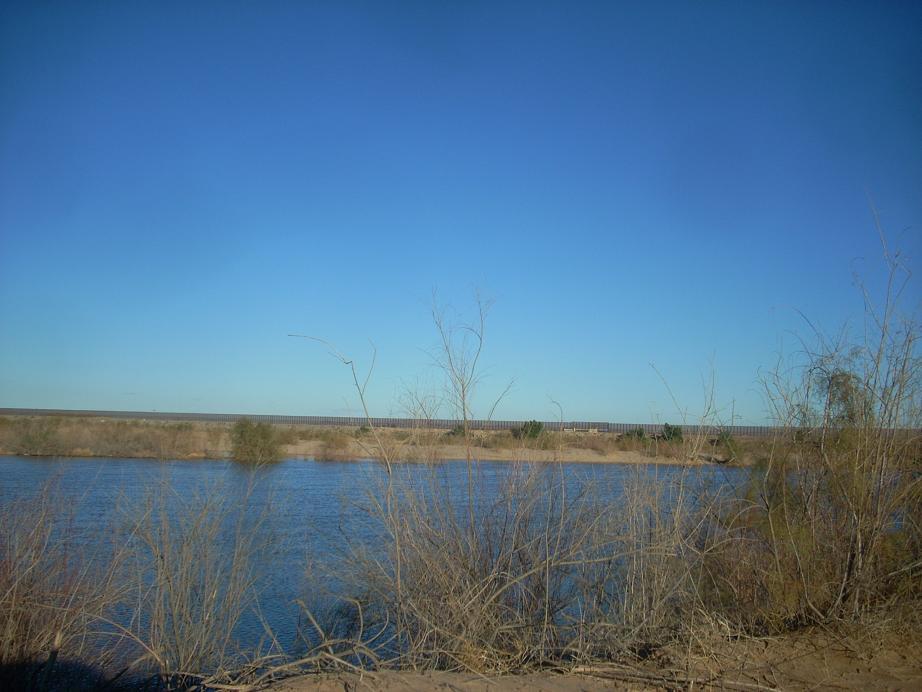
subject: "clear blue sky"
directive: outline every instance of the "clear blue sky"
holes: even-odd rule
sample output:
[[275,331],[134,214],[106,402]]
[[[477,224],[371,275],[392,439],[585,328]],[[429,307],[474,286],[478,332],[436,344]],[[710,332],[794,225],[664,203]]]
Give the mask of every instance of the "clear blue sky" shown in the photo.
[[27,2],[0,5],[0,406],[329,414],[355,411],[348,373],[315,344],[285,337],[290,331],[323,336],[367,365],[370,338],[379,350],[369,394],[374,414],[400,413],[397,397],[404,386],[438,386],[427,350],[437,343],[428,310],[433,292],[468,315],[474,289],[496,300],[489,321],[478,414],[511,377],[517,383],[496,413],[503,418],[553,418],[552,396],[571,420],[674,421],[678,418],[653,362],[691,412],[702,400],[702,376],[716,368],[720,398],[748,423],[765,420],[757,379],[803,326],[798,310],[831,331],[860,317],[861,298],[852,284],[853,270],[878,283],[880,250],[867,196],[874,200],[892,244],[901,246],[918,274],[922,261],[922,2],[503,3]]

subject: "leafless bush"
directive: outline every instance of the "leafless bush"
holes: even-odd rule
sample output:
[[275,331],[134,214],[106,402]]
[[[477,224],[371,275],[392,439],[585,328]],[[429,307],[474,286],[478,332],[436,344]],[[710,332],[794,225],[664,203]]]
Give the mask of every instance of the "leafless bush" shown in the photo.
[[364,623],[369,632],[389,627],[391,637],[385,649],[394,655],[390,663],[413,668],[461,668],[473,670],[508,671],[560,657],[574,635],[572,605],[580,585],[580,566],[599,534],[597,530],[604,514],[583,492],[569,498],[558,468],[546,465],[539,469],[517,468],[498,486],[478,474],[475,478],[473,504],[476,514],[476,534],[471,534],[468,515],[469,499],[446,481],[443,468],[432,468],[428,475],[391,486],[396,499],[389,507],[372,495],[371,511],[387,541],[385,557],[359,549],[352,550],[344,570],[359,602],[364,604]]
[[[499,488],[487,484],[473,449],[480,439],[467,425],[483,340],[483,307],[473,325],[449,327],[439,312],[434,313],[442,350],[437,360],[447,376],[446,397],[462,422],[460,433],[466,448],[466,485],[446,486],[433,469],[428,483],[397,481],[387,451],[385,481],[367,507],[378,528],[376,540],[386,556],[351,546],[348,568],[359,633],[375,632],[376,652],[397,666],[500,672],[629,656],[644,658],[665,647],[704,648],[709,637],[741,637],[786,631],[812,623],[864,622],[881,609],[907,607],[922,598],[922,480],[920,426],[922,370],[918,349],[918,322],[897,316],[902,267],[894,256],[886,255],[891,277],[881,306],[875,306],[867,294],[864,338],[859,341],[818,339],[795,373],[777,371],[766,379],[768,399],[783,433],[748,453],[762,458],[742,487],[722,486],[696,468],[665,474],[638,473],[618,492],[597,494],[592,485],[570,485],[553,463],[539,472],[517,469]],[[655,441],[654,451],[689,461],[702,459],[721,429],[712,380],[694,434],[672,441]],[[650,440],[636,441],[649,453]]]
[[[485,307],[479,302],[478,319],[471,324],[449,325],[442,312],[433,312],[442,350],[435,359],[446,375],[445,397],[461,421],[459,437],[465,448],[466,484],[450,484],[444,468],[431,468],[428,474],[398,475],[387,462],[381,487],[369,495],[366,509],[376,528],[375,551],[363,543],[349,545],[336,580],[351,587],[348,593],[352,623],[360,633],[373,633],[377,654],[398,667],[466,669],[481,672],[508,672],[553,663],[557,665],[633,653],[676,633],[683,608],[693,608],[696,541],[705,511],[684,476],[678,483],[638,482],[624,491],[620,505],[611,503],[611,487],[600,495],[592,482],[572,482],[559,464],[514,467],[499,485],[484,473],[473,449],[480,439],[468,425],[483,343]],[[359,384],[352,359],[340,357],[352,370],[357,393],[365,408],[364,385]],[[564,434],[548,435],[555,450],[566,441]],[[380,451],[385,460],[396,459],[385,447]]]
[[48,485],[32,499],[5,507],[0,519],[0,670],[20,666],[35,673],[32,681],[60,679],[63,663],[81,662],[90,666],[105,668],[111,660],[106,654],[115,648],[113,640],[103,641],[106,621],[124,597],[126,590],[121,568],[124,554],[104,541],[89,540],[70,524],[58,491]]
[[240,492],[232,492],[225,488],[193,492],[190,496],[165,481],[145,499],[143,506],[130,517],[135,549],[137,612],[131,632],[142,650],[142,659],[152,664],[163,679],[180,685],[196,678],[238,668],[260,652],[251,650],[244,654],[237,645],[235,629],[244,615],[256,606],[256,586],[266,549],[259,530],[269,508],[255,506],[251,502],[255,472],[246,489]]

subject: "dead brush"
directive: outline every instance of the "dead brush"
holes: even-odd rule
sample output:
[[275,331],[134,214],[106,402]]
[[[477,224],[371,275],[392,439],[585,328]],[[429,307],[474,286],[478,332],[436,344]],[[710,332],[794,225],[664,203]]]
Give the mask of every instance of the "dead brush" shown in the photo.
[[[90,544],[69,524],[66,514],[59,509],[65,505],[51,486],[47,486],[34,498],[7,508],[0,518],[0,670],[18,666],[39,670],[43,681],[57,680],[62,671],[60,664],[78,661],[89,670],[103,670],[112,660],[108,654],[115,649],[115,641],[105,640],[104,623],[127,593],[121,570],[124,554],[115,550],[110,554],[91,554],[87,547],[78,552],[73,546]],[[22,681],[6,680],[12,688]]]
[[600,486],[595,481],[567,476],[560,465],[518,466],[499,482],[475,468],[474,532],[468,521],[468,498],[447,480],[443,467],[433,468],[423,482],[417,474],[391,483],[392,500],[389,506],[382,501],[389,487],[381,487],[363,508],[371,515],[383,554],[362,543],[348,548],[335,575],[350,603],[359,604],[351,633],[341,619],[334,630],[346,641],[374,631],[374,642],[358,640],[377,655],[376,665],[406,669],[466,670],[487,675],[619,661],[637,662],[654,656],[663,649],[683,650],[706,633],[723,633],[718,618],[702,615],[701,576],[705,556],[727,538],[711,530],[708,518],[719,515],[726,488],[717,487],[697,469],[672,473],[636,471],[619,490]]
[[569,495],[557,466],[517,469],[496,488],[479,474],[474,487],[475,531],[471,532],[467,514],[469,497],[453,496],[436,468],[427,484],[400,484],[389,507],[373,497],[371,510],[385,536],[390,536],[387,560],[369,559],[363,551],[355,551],[346,571],[353,576],[350,582],[360,601],[366,604],[364,620],[378,625],[390,622],[392,665],[411,668],[461,669],[482,672],[510,672],[560,660],[578,631],[572,623],[579,618],[578,595],[585,586],[584,558],[605,548],[595,543],[606,510],[593,502],[586,487]]
[[353,459],[353,455],[351,452],[351,441],[350,437],[341,431],[330,430],[325,432],[321,438],[322,442],[319,450],[316,455],[316,459],[320,461],[348,461]]
[[[634,475],[616,493],[569,481],[559,466],[519,467],[498,487],[479,464],[468,415],[483,341],[483,305],[476,323],[453,328],[434,315],[443,346],[436,361],[446,374],[448,398],[461,422],[456,436],[465,447],[465,478],[451,486],[432,468],[427,483],[396,476],[380,434],[371,428],[386,464],[382,485],[364,507],[376,527],[374,547],[350,544],[341,579],[348,601],[359,604],[358,634],[344,636],[376,651],[377,664],[409,669],[442,669],[494,673],[616,662],[629,667],[662,654],[668,673],[638,674],[635,667],[619,679],[679,685],[719,680],[721,669],[701,678],[690,673],[696,661],[715,659],[715,645],[816,624],[830,627],[880,616],[881,610],[920,602],[922,567],[920,524],[922,481],[919,463],[922,362],[918,354],[918,326],[912,321],[896,323],[889,292],[881,312],[870,310],[867,335],[877,335],[856,348],[823,342],[807,354],[799,383],[780,372],[767,381],[770,405],[785,434],[759,447],[762,460],[742,486],[725,485],[700,466]],[[720,429],[712,379],[698,424],[688,435],[660,440],[623,438],[612,443],[697,463]],[[366,416],[364,390],[351,359],[336,355],[350,370]],[[361,633],[374,632],[374,647]]]
[[[598,495],[592,482],[572,482],[559,464],[514,467],[501,483],[489,477],[475,457],[478,437],[469,427],[471,396],[480,379],[477,366],[483,345],[486,305],[478,300],[478,319],[469,324],[449,324],[440,310],[432,312],[442,346],[434,358],[446,378],[446,398],[461,422],[452,434],[465,447],[465,480],[449,484],[443,468],[431,468],[428,476],[398,477],[392,462],[398,459],[369,420],[365,392],[369,376],[360,380],[354,361],[331,348],[333,355],[350,369],[357,396],[369,421],[374,445],[384,462],[382,483],[363,508],[375,527],[373,545],[348,542],[337,578],[349,603],[357,604],[356,631],[342,636],[372,648],[362,633],[372,632],[379,663],[400,668],[466,670],[485,673],[504,673],[623,656],[641,656],[673,637],[683,613],[694,608],[697,528],[704,515],[693,485],[680,482],[667,493],[655,481],[624,493],[620,505],[611,501],[612,493]],[[552,435],[553,448],[559,451],[563,436]]]
[[[253,471],[244,489],[214,488],[187,494],[165,481],[128,514],[134,567],[135,613],[132,623],[123,629],[135,642],[141,655],[135,665],[154,669],[169,687],[187,685],[206,677],[226,675],[228,671],[244,668],[249,661],[265,653],[257,648],[244,652],[239,649],[235,631],[242,618],[256,607],[256,587],[267,550],[261,530],[269,506],[256,507],[251,500],[258,472]],[[271,632],[267,631],[266,640],[272,642]]]

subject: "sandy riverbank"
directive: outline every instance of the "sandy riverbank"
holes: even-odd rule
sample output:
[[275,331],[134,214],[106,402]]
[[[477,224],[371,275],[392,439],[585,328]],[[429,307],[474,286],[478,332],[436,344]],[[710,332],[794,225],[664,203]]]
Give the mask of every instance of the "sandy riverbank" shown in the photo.
[[[552,450],[527,448],[489,448],[477,446],[471,449],[473,459],[481,461],[593,463],[692,465],[701,465],[710,462],[701,456],[697,459],[682,459],[676,456],[659,454],[654,455],[632,450],[601,452],[588,448],[569,447]],[[323,442],[311,441],[284,446],[286,457],[337,460],[355,458],[373,458],[377,456],[372,445],[351,444],[331,457]],[[396,459],[413,462],[436,461],[466,461],[466,448],[459,444],[442,444],[421,449],[416,447],[405,451],[403,460],[398,452]]]
[[[232,456],[231,424],[222,423],[179,423],[139,420],[110,420],[103,418],[0,416],[0,455],[181,459],[225,459]],[[700,441],[672,442],[619,439],[615,434],[582,432],[544,433],[539,439],[517,439],[508,431],[477,431],[472,434],[472,458],[485,461],[564,462],[593,463],[697,465],[732,461],[728,451]],[[376,436],[366,429],[304,426],[275,426],[282,458],[297,458],[337,461],[382,457],[382,449],[392,461],[417,462],[435,462],[467,459],[467,449],[460,437],[440,430],[379,429]],[[747,463],[746,455],[742,455],[733,463]]]
[[[630,665],[603,664],[579,667],[564,673],[551,672],[523,675],[488,676],[469,673],[387,671],[361,674],[345,673],[300,676],[271,685],[268,689],[280,692],[331,692],[345,690],[387,690],[391,692],[421,692],[429,690],[454,690],[468,692],[523,692],[528,689],[546,692],[566,692],[610,690],[657,690],[662,689],[797,690],[830,689],[881,691],[922,689],[922,644],[915,637],[889,635],[873,641],[874,633],[864,629],[832,635],[817,629],[781,637],[756,638],[718,644],[709,649],[707,656],[691,656],[689,668],[674,666],[667,651],[659,658]],[[677,660],[686,652],[673,652]]]

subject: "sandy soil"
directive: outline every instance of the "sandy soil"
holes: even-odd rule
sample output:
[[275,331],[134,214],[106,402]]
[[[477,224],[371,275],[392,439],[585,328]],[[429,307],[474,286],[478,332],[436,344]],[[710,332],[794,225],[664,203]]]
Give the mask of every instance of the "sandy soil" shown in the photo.
[[[183,459],[225,459],[232,455],[231,426],[225,423],[153,423],[141,420],[110,420],[102,418],[43,418],[26,416],[0,416],[0,454],[24,454],[99,457]],[[510,434],[478,431],[477,437],[485,445],[473,447],[474,459],[488,461],[506,461],[694,465],[721,462],[718,449],[708,447],[695,459],[678,458],[675,454],[681,454],[681,445],[661,445],[656,456],[645,453],[643,448],[614,449],[614,437],[591,433],[565,433],[564,447],[557,449],[536,449],[534,440],[513,445]],[[282,446],[282,458],[309,458],[345,461],[379,456],[371,435],[359,436],[355,428],[312,428],[308,426],[276,426],[288,438],[298,440]],[[466,458],[465,446],[442,431],[412,431],[404,429],[380,428],[378,434],[393,459],[413,462],[462,460]],[[21,427],[31,423],[35,429],[30,433]],[[37,444],[35,440],[46,439],[51,442]]]
[[304,676],[273,685],[270,689],[282,692],[343,692],[357,690],[387,690],[395,692],[422,692],[428,690],[462,690],[466,692],[506,691],[515,692],[530,690],[545,692],[568,692],[618,689],[617,685],[612,681],[573,675],[540,675],[489,677],[460,673],[405,673],[387,671],[379,673],[362,675],[347,674]]
[[555,673],[489,677],[468,673],[410,673],[387,671],[378,673],[313,675],[294,678],[272,685],[269,689],[284,692],[329,692],[351,690],[387,690],[397,692],[420,692],[424,690],[462,690],[466,692],[518,692],[524,690],[567,692],[619,689],[627,690],[680,689],[698,688],[744,690],[922,690],[922,639],[913,635],[897,640],[886,638],[875,641],[858,641],[816,633],[805,633],[797,636],[718,644],[709,655],[694,662],[690,671],[672,670],[663,658],[638,667],[612,666],[560,674]]
[[[635,451],[615,451],[607,453],[601,453],[592,449],[578,448],[566,448],[559,450],[492,448],[476,447],[471,450],[475,459],[483,461],[571,462],[582,463],[658,464],[677,465],[698,465],[711,463],[708,459],[684,460],[667,456],[651,456]],[[285,446],[285,457],[321,458],[327,450],[324,441],[301,441],[297,443]],[[428,456],[435,459],[447,461],[466,459],[466,453],[464,445],[439,445],[429,449],[417,451],[421,457]],[[369,450],[351,442],[348,450],[340,452],[342,459],[366,458],[370,457]]]

